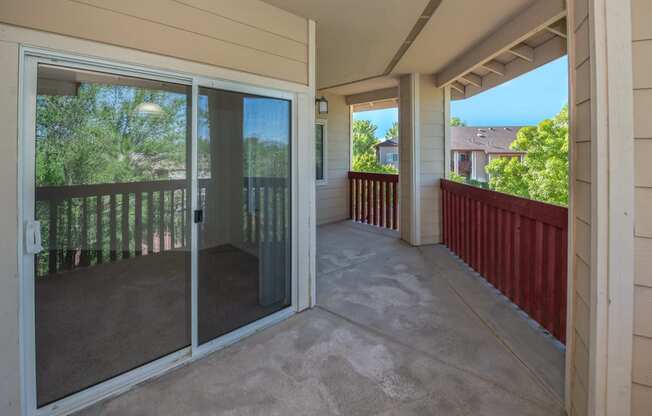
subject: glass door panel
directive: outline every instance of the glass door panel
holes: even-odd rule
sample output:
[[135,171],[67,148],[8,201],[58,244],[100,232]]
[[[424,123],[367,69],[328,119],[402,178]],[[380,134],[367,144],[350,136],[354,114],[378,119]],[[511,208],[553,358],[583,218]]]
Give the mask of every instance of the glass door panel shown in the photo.
[[198,205],[203,213],[203,220],[198,228],[198,337],[202,344],[291,305],[290,286],[290,191],[290,136],[291,101],[200,87],[198,101]]
[[191,88],[184,85],[48,65],[39,65],[36,108],[35,167],[36,190],[34,219],[40,222],[44,250],[35,256],[35,320],[37,401],[40,407],[190,345],[190,163]]

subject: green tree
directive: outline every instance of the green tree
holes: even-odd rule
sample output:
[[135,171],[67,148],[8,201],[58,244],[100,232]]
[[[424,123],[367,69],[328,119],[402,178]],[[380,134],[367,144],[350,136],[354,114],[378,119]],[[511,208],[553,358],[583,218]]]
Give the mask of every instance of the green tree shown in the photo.
[[460,183],[466,183],[466,178],[463,176],[458,174],[454,171],[450,171],[448,180],[449,179],[452,181]]
[[398,173],[396,169],[390,165],[382,165],[378,163],[376,156],[376,150],[375,145],[380,142],[376,136],[377,126],[372,123],[368,120],[355,120],[353,126],[353,154],[352,167],[353,171],[377,173]]
[[378,163],[375,154],[368,153],[354,158],[352,165],[352,170],[358,172],[381,173],[394,174],[398,174],[398,170],[394,166],[390,165],[382,165]]
[[390,128],[387,131],[385,135],[385,139],[398,139],[399,135],[399,129],[398,122],[394,122]]
[[545,202],[561,205],[568,205],[568,106],[564,106],[558,115],[551,119],[545,120],[535,127],[527,127],[520,130],[516,139],[510,147],[514,150],[527,152],[522,163],[518,158],[501,158],[492,160],[487,166],[486,170],[491,175],[489,185],[491,189]]
[[353,126],[353,153],[354,157],[363,155],[369,153],[375,153],[374,147],[379,141],[376,136],[377,126],[372,123],[368,120],[355,120]]
[[450,120],[450,126],[455,127],[465,127],[467,126],[466,122],[462,120],[458,117],[452,117]]

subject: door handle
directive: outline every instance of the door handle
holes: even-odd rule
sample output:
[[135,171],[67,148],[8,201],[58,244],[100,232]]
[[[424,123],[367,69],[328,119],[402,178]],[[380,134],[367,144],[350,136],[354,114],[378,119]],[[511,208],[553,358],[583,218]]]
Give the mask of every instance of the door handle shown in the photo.
[[25,249],[28,254],[37,254],[44,250],[43,249],[41,237],[41,227],[39,221],[27,221],[25,227]]

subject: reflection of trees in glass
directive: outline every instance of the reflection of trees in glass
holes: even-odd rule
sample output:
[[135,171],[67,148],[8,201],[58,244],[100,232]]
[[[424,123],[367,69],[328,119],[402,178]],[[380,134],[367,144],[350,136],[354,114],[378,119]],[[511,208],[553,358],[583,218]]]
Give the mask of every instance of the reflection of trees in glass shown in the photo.
[[[117,85],[106,85],[81,83],[75,96],[38,96],[36,106],[36,183],[38,187],[84,185],[186,178],[187,94]],[[91,264],[97,260],[96,245],[100,238],[104,262],[109,258],[109,196],[102,197],[103,208],[101,214],[104,229],[101,237],[96,234],[98,196],[83,198],[70,198],[59,201],[39,201],[36,205],[36,219],[41,220],[44,245],[48,248],[51,225],[56,225],[57,235],[57,247],[60,265]],[[152,202],[154,206],[151,218],[145,215],[150,210],[146,193],[142,194],[143,228],[151,221],[159,231],[159,223],[164,222],[164,232],[169,233],[172,226],[177,232],[177,241],[183,241],[181,230],[186,230],[182,191],[175,192],[174,199],[170,190],[163,197],[163,205],[166,213],[162,216],[158,211],[160,195],[155,192]],[[117,228],[121,230],[122,216],[122,201],[125,195],[130,198],[127,207],[129,238],[128,247],[131,252],[141,249],[135,247],[135,194],[118,194],[115,196]],[[48,251],[38,256],[37,273],[42,276],[48,272]],[[139,111],[139,105],[145,103],[155,104],[156,113]],[[122,234],[118,232],[116,244],[118,252],[123,249]],[[53,206],[56,210],[56,223],[50,224],[50,210]],[[82,232],[85,217],[86,233]]]
[[[186,139],[186,95],[131,87],[90,84],[80,84],[77,96],[38,96],[37,101],[37,130],[36,159],[37,185],[43,186],[121,182],[185,177]],[[141,114],[136,108],[143,103],[155,103],[163,110],[157,114]]]
[[244,142],[244,175],[251,177],[289,177],[289,148],[288,144],[277,141],[263,140],[257,137],[247,137]]

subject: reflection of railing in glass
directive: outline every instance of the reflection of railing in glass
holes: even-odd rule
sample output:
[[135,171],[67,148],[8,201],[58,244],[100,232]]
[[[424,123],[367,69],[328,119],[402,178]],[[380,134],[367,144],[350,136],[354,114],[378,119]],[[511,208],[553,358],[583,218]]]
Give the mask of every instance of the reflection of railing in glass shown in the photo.
[[[189,248],[189,205],[186,180],[169,180],[107,184],[37,187],[36,193],[37,207],[37,219],[41,221],[45,251],[36,260],[38,276],[155,253]],[[243,190],[245,202],[242,229],[244,242],[253,243],[285,240],[287,221],[286,211],[288,192],[285,178],[244,178]],[[203,195],[209,180],[200,179],[199,192]]]

